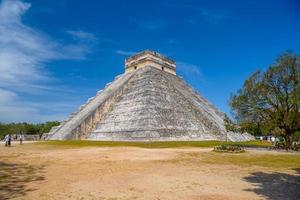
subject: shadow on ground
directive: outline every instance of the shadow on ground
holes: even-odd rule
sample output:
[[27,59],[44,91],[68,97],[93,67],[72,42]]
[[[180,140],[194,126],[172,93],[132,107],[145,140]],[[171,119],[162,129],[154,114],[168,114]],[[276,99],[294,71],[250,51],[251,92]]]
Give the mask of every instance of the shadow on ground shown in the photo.
[[243,178],[248,182],[251,183],[256,187],[253,189],[247,189],[247,191],[251,191],[256,193],[256,194],[264,196],[266,199],[271,200],[299,200],[300,198],[300,168],[296,169],[294,169],[296,173],[294,174],[278,173],[280,172],[271,173],[259,172],[255,172],[248,176]]
[[0,198],[1,200],[5,200],[22,196],[24,196],[27,192],[35,190],[27,187],[26,185],[31,182],[40,181],[44,180],[44,176],[40,175],[43,173],[44,166],[33,166],[26,164],[21,164],[11,163],[0,161]]

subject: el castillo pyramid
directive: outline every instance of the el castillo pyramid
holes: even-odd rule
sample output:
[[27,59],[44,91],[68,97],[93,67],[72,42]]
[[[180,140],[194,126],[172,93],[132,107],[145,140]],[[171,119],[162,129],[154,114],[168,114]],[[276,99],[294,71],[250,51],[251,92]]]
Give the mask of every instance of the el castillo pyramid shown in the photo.
[[210,103],[198,93],[194,90],[181,78],[176,75],[176,63],[172,60],[156,52],[147,50],[130,57],[125,60],[125,73],[116,77],[112,83],[108,83],[104,89],[97,92],[96,96],[91,98],[67,119],[58,126],[51,129],[51,131],[46,135],[46,139],[55,140],[78,140],[82,139],[91,140],[120,141],[163,141],[186,140],[219,140],[242,141],[253,139],[252,135],[226,132],[223,119],[224,114],[219,111]]

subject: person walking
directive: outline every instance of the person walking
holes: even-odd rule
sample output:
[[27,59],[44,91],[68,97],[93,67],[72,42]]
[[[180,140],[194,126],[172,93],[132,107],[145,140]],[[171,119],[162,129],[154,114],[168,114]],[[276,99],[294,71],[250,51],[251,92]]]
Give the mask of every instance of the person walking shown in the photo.
[[275,140],[277,139],[273,136],[272,135],[271,140],[272,144],[275,145]]
[[11,137],[9,133],[7,135],[6,133],[5,140],[5,146],[11,146]]
[[21,133],[19,136],[20,145],[22,145],[24,140],[24,135]]
[[11,139],[11,135],[12,134],[8,133],[8,146],[11,146],[11,141],[12,137]]
[[8,136],[9,138],[8,134],[6,134],[4,139],[5,141],[5,145],[7,148],[8,145],[8,140],[9,140]]
[[264,142],[263,141],[263,136],[260,136],[260,143]]

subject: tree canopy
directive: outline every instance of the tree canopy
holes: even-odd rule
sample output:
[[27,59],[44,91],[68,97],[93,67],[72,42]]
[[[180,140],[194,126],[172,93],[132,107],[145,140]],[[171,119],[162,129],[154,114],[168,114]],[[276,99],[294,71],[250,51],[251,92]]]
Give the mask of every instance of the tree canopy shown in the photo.
[[41,135],[50,131],[51,128],[60,124],[58,121],[50,121],[48,122],[36,124],[22,123],[11,123],[7,124],[3,123],[0,123],[0,138],[3,138],[5,134],[9,133],[12,134],[29,134],[27,135],[37,134]]
[[279,135],[284,136],[289,145],[292,134],[300,130],[300,56],[290,52],[286,52],[278,57],[274,64],[269,67],[265,72],[257,71],[250,76],[244,83],[243,87],[232,96],[230,100],[230,105],[237,120],[240,126],[257,134],[271,133],[275,135]]

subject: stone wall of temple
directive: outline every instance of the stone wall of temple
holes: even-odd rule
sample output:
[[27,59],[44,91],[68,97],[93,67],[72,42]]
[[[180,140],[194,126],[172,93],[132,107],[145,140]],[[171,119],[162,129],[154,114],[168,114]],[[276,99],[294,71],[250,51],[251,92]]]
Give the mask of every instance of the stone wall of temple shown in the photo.
[[178,77],[149,66],[144,68],[138,69],[136,73],[127,84],[122,96],[116,101],[111,110],[100,123],[96,126],[96,128],[91,134],[87,136],[87,139],[100,140],[121,140],[125,141],[138,140],[207,140],[226,140],[226,132],[223,120],[223,114],[202,98],[197,96],[195,92]]
[[131,72],[138,69],[148,66],[151,66],[163,71],[165,71],[174,75],[176,75],[176,66],[175,62],[167,58],[162,55],[152,51],[145,51],[138,53],[138,54],[128,58],[125,62],[125,73]]

